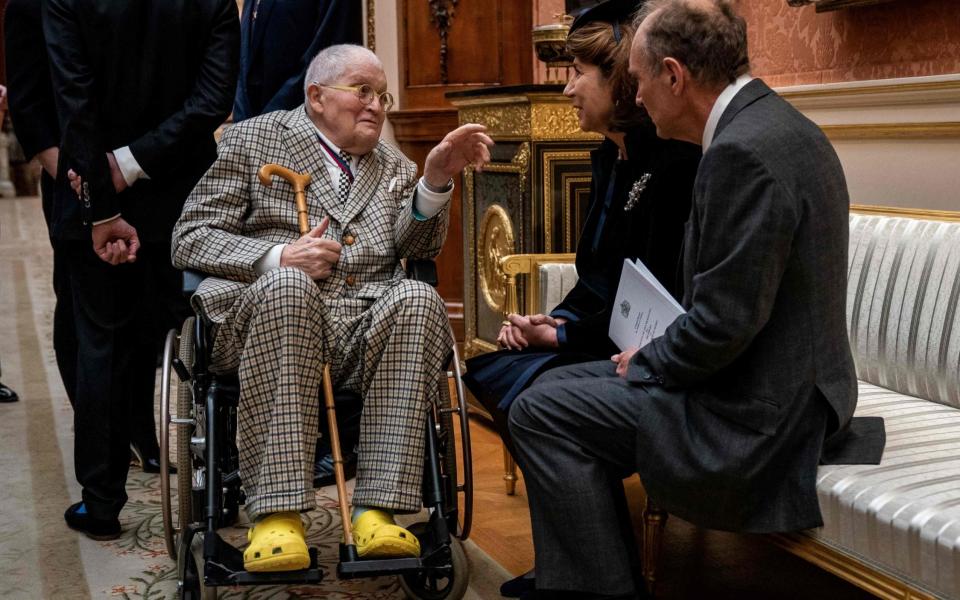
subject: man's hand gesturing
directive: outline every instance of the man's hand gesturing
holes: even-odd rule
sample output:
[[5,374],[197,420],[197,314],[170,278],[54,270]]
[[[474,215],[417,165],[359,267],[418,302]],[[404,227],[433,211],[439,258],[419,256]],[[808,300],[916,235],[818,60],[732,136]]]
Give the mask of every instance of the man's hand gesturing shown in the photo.
[[289,266],[299,268],[305,272],[314,280],[323,280],[329,277],[339,259],[341,251],[341,244],[332,239],[322,237],[329,226],[329,217],[324,217],[320,224],[294,242],[285,246],[281,253],[280,266],[285,267]]

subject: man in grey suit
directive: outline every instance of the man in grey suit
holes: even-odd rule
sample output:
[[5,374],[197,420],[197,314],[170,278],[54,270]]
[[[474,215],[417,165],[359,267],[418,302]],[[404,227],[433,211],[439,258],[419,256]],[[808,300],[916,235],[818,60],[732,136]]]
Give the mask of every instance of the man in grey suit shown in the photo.
[[878,462],[884,445],[882,421],[853,420],[857,387],[845,320],[849,200],[840,161],[820,129],[749,73],[745,22],[726,0],[652,0],[640,12],[629,67],[638,82],[637,102],[645,105],[661,136],[702,144],[704,154],[698,171],[683,256],[684,313],[643,349],[632,348],[605,361],[550,371],[514,403],[509,421],[528,488],[536,554],[537,598],[636,597],[633,543],[625,513],[621,477],[637,471],[649,495],[661,508],[703,527],[746,532],[790,531],[822,525],[815,484],[819,461]]
[[[298,512],[313,508],[312,470],[319,411],[319,387],[324,362],[330,365],[334,386],[363,396],[357,481],[354,493],[354,533],[360,557],[420,556],[417,538],[393,522],[393,512],[417,512],[422,506],[421,490],[427,407],[437,396],[437,378],[452,341],[443,302],[430,285],[406,279],[400,259],[433,257],[440,251],[447,231],[453,177],[469,164],[479,167],[489,161],[492,142],[480,125],[464,125],[449,134],[426,157],[423,177],[417,178],[417,166],[379,136],[392,99],[380,59],[362,46],[336,45],[321,51],[307,67],[304,104],[290,111],[276,111],[238,123],[223,135],[216,161],[190,194],[173,234],[173,264],[208,273],[191,301],[214,323],[213,368],[217,371],[239,369],[238,449],[248,517],[254,522],[244,560],[247,571],[275,571],[303,569],[310,563]],[[292,187],[285,179],[265,188],[257,178],[258,169],[269,162],[312,175],[305,197],[312,230],[300,235]]]

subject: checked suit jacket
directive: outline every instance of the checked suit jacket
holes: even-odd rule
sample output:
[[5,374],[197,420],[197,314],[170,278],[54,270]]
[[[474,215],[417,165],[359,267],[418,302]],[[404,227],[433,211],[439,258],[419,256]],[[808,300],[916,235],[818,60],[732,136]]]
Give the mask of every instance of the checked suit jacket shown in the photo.
[[306,190],[310,224],[315,227],[325,215],[331,218],[325,236],[341,241],[349,234],[356,240],[352,245],[343,245],[341,256],[330,277],[317,283],[326,302],[361,299],[368,305],[381,296],[388,287],[405,277],[400,258],[430,258],[438,254],[445,239],[449,218],[447,208],[424,222],[413,217],[412,203],[418,180],[416,165],[391,145],[381,140],[372,151],[360,159],[354,181],[345,202],[341,204],[326,169],[316,129],[302,106],[290,111],[278,111],[241,122],[226,131],[220,143],[218,159],[188,198],[182,215],[174,230],[172,256],[177,268],[194,269],[213,276],[203,281],[194,297],[193,304],[215,323],[222,321],[244,287],[258,279],[255,264],[273,245],[292,242],[300,237],[292,185],[277,177],[270,188],[261,185],[256,173],[263,164],[276,163],[313,176]]

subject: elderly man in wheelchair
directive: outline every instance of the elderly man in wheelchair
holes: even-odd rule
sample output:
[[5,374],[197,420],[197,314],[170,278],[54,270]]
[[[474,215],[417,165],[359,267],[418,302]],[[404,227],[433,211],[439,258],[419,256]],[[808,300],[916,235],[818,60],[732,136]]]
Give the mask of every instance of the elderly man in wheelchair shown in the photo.
[[191,302],[212,326],[211,371],[238,370],[237,443],[240,476],[246,495],[245,509],[252,524],[242,562],[248,573],[307,569],[310,560],[299,513],[314,508],[312,473],[324,365],[329,366],[333,387],[358,393],[363,399],[356,484],[351,519],[357,553],[364,559],[420,556],[418,537],[395,523],[393,514],[420,511],[428,408],[437,396],[437,376],[450,352],[450,336],[444,304],[432,286],[405,278],[400,259],[433,258],[441,249],[448,225],[448,203],[455,175],[468,165],[479,167],[489,161],[491,140],[480,125],[465,125],[451,132],[427,156],[423,177],[416,179],[417,166],[380,137],[386,113],[393,103],[379,59],[361,46],[339,45],[322,50],[308,66],[304,106],[247,120],[228,129],[219,144],[219,157],[190,195],[173,233],[173,264],[206,274]]

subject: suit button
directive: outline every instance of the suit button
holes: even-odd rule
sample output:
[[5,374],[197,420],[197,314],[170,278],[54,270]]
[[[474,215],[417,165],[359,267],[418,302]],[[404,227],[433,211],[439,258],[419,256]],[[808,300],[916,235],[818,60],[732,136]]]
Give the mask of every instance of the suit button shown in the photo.
[[343,241],[345,245],[349,246],[353,245],[355,241],[355,237],[351,234],[347,234],[343,237]]
[[345,277],[345,283],[349,286],[354,286],[356,281],[354,276],[353,275],[349,275]]

